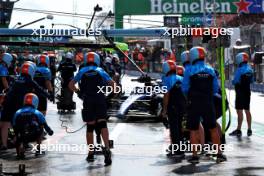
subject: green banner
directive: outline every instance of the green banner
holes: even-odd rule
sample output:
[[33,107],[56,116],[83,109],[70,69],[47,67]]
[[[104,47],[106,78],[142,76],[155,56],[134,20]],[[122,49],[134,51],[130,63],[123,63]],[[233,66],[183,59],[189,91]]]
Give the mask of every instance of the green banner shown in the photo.
[[10,46],[7,48],[11,51],[13,51],[19,53],[24,53],[25,51],[29,51],[33,53],[41,53],[43,51],[52,51],[62,49],[62,47],[53,47],[37,46]]
[[165,15],[178,14],[187,15],[206,14],[210,14],[214,13],[221,14],[238,14],[242,13],[249,14],[264,14],[264,3],[260,0],[115,0],[115,28],[123,28],[123,16],[128,15]]
[[115,14],[120,15],[143,15],[174,14],[189,14],[210,13],[214,13],[212,12],[227,14],[238,13],[242,10],[249,13],[261,13],[258,11],[251,11],[248,7],[252,8],[253,5],[257,5],[262,6],[261,0],[256,0],[258,1],[251,2],[251,0],[246,1],[240,0],[215,0],[215,8],[212,0],[132,0],[115,0]]

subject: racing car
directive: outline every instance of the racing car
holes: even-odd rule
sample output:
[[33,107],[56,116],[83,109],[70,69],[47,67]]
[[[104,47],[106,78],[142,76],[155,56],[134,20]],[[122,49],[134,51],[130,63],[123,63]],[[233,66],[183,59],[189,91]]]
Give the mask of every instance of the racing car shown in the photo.
[[109,110],[109,116],[115,116],[120,119],[122,120],[126,120],[130,119],[134,117],[138,117],[147,118],[145,117],[153,118],[158,121],[161,120],[162,103],[163,97],[163,92],[164,90],[161,84],[161,80],[154,79],[146,75],[143,75],[136,79],[131,79],[132,83],[133,82],[143,83],[143,86],[135,86],[129,94],[124,94],[124,93],[118,98],[120,99],[112,99],[110,104],[112,105]]

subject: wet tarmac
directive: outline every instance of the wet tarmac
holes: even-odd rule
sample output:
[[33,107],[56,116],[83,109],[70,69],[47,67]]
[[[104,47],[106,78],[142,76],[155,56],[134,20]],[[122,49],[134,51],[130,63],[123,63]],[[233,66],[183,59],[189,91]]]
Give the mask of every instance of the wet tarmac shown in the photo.
[[[188,163],[185,159],[181,161],[167,158],[164,151],[169,143],[168,131],[163,127],[162,123],[157,123],[149,119],[133,119],[128,124],[115,118],[110,118],[108,125],[110,133],[110,139],[114,140],[114,148],[112,149],[113,157],[113,162],[111,166],[104,167],[104,159],[103,155],[97,155],[95,163],[87,163],[85,159],[87,155],[85,137],[86,127],[75,133],[66,133],[65,128],[61,127],[61,120],[67,121],[62,125],[68,127],[68,131],[73,131],[81,127],[83,124],[80,111],[82,102],[75,97],[77,104],[77,109],[74,114],[60,115],[57,112],[56,105],[49,103],[49,109],[47,117],[48,122],[55,132],[53,136],[48,138],[44,143],[50,146],[49,151],[43,156],[37,157],[30,151],[27,152],[25,160],[17,160],[14,148],[0,154],[0,161],[3,165],[3,170],[9,172],[17,172],[19,164],[26,164],[26,171],[31,173],[31,175],[42,176],[50,175],[55,176],[63,175],[92,176],[108,175],[115,176],[146,176],[189,175],[212,175],[216,176],[241,175],[249,176],[256,175],[263,175],[264,171],[264,139],[261,133],[258,133],[249,138],[244,135],[241,139],[227,136],[227,142],[231,150],[224,153],[228,156],[228,161],[217,165],[214,160],[203,157],[199,164],[195,166]],[[264,124],[258,124],[259,130],[264,129]],[[235,128],[235,122],[234,120],[231,129]],[[190,155],[190,153],[186,155],[187,160]],[[56,145],[64,148],[55,147]]]

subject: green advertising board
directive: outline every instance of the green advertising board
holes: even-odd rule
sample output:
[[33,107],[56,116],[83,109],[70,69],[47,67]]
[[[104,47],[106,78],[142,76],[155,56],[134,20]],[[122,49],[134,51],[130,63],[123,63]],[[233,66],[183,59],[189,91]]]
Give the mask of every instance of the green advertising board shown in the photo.
[[[209,1],[205,2],[204,0],[132,0],[134,1],[128,0],[130,1],[124,0],[116,0],[115,5],[116,9],[120,9],[116,12],[116,14],[135,15],[140,15],[151,14],[155,15],[160,14],[193,14],[209,12],[213,12],[212,3],[208,2]],[[237,9],[236,7],[232,2],[236,1],[234,0],[216,0],[215,11],[218,13],[237,13]]]
[[116,28],[123,28],[123,15],[156,15],[179,14],[197,14],[212,13],[224,14],[247,13],[258,14],[264,12],[264,9],[262,4],[262,0],[115,0],[115,12]]

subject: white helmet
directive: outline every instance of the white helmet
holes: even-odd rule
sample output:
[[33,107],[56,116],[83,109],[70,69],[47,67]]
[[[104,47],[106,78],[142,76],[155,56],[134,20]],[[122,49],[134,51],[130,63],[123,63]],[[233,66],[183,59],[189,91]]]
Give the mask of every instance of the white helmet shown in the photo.
[[73,55],[71,52],[67,52],[65,56],[66,59],[73,59],[74,56]]
[[112,63],[112,58],[110,57],[106,57],[104,62],[107,63]]
[[238,45],[238,46],[242,45],[242,40],[240,38],[236,40],[236,45]]
[[115,62],[119,62],[120,60],[118,54],[113,54],[113,58]]
[[31,54],[30,53],[27,57],[27,60],[32,61],[34,61],[34,56]]
[[0,45],[0,53],[5,53],[8,48],[6,48],[8,47],[4,45]]

